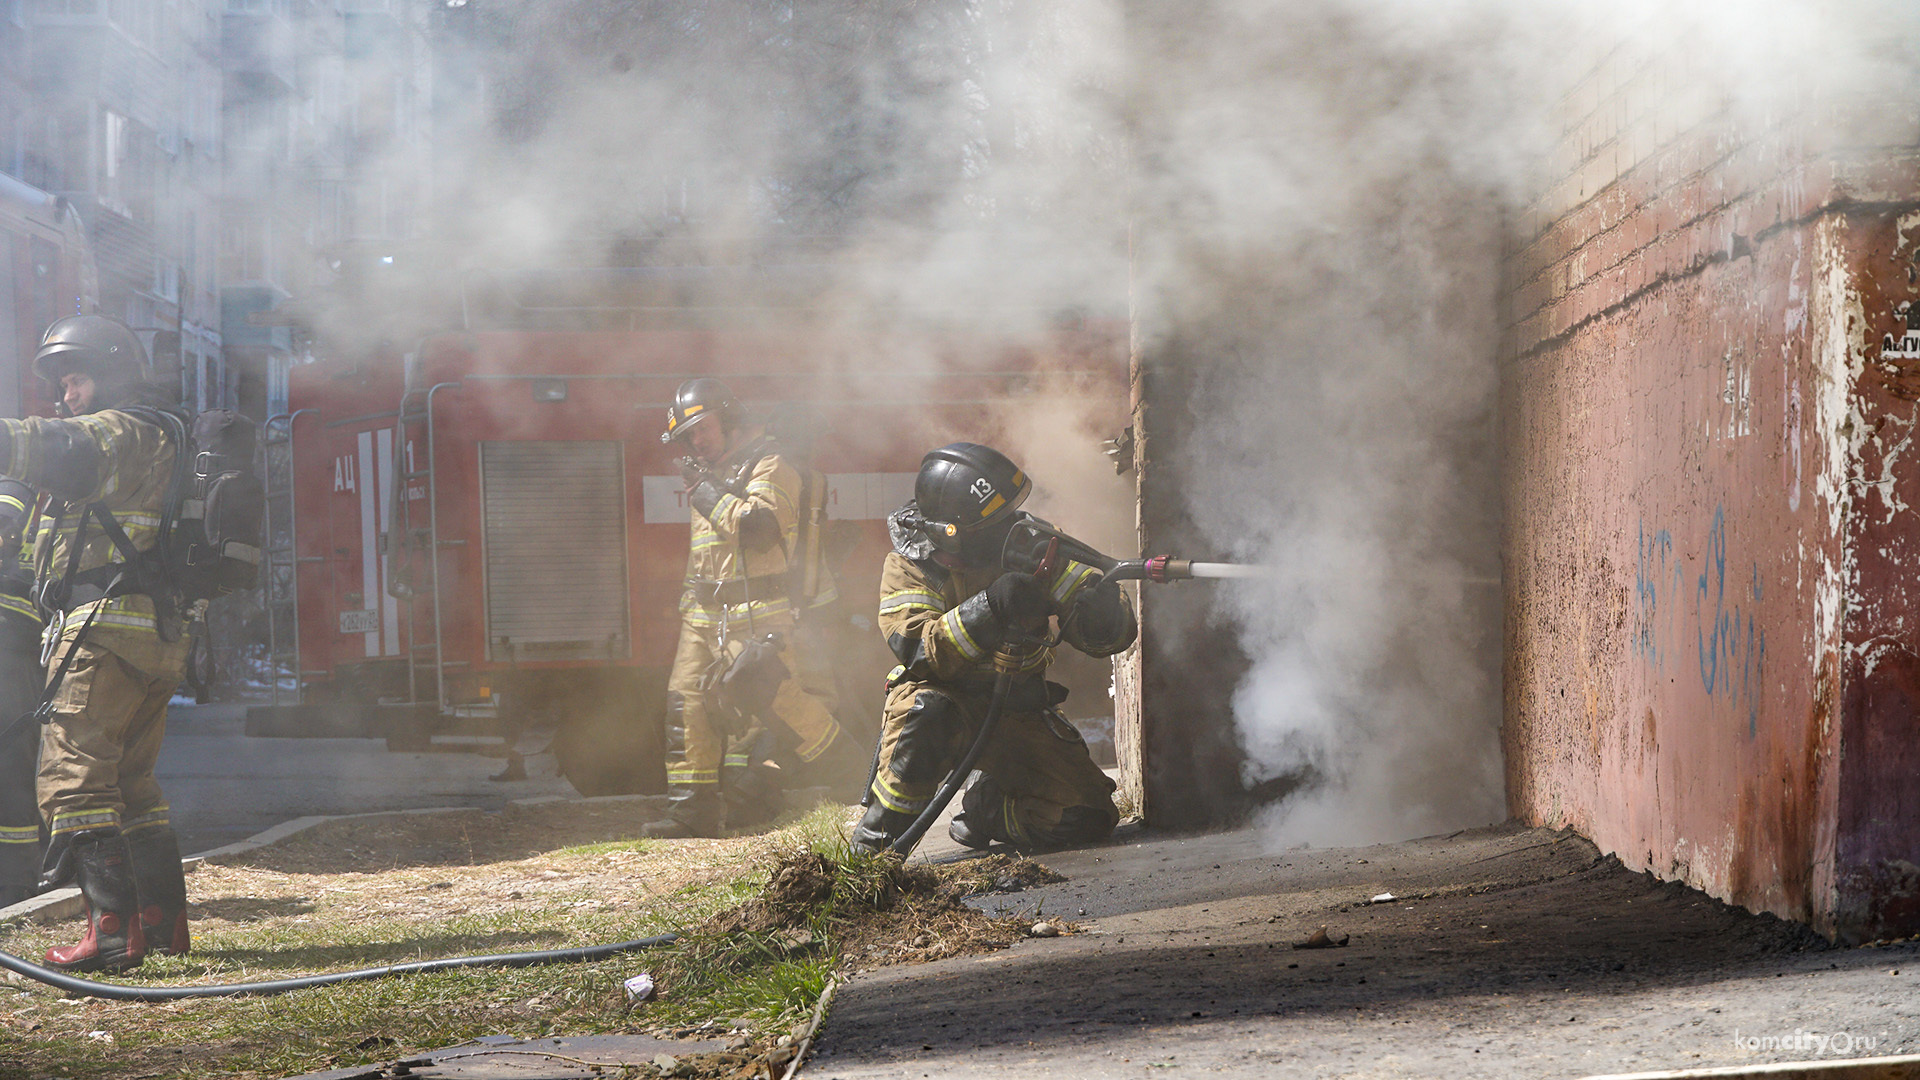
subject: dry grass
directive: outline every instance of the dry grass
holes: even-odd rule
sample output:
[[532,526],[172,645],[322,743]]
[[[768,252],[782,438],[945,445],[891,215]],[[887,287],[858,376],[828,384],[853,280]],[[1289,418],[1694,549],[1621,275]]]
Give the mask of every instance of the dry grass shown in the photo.
[[[188,878],[196,950],[185,958],[157,958],[116,981],[146,984],[220,983],[275,978],[440,957],[567,947],[643,937],[695,924],[754,893],[776,855],[838,830],[846,810],[827,807],[770,834],[729,839],[653,842],[631,840],[650,806],[548,804],[504,815],[446,814],[336,822],[255,853],[203,867]],[[588,964],[505,970],[475,969],[306,990],[273,998],[204,1000],[153,1006],[72,999],[32,982],[0,985],[0,1077],[270,1077],[376,1060],[490,1033],[525,1035],[625,1031],[648,1025],[628,1008],[621,982],[662,962],[660,953],[638,953]],[[59,924],[0,927],[0,948],[30,958],[82,932],[76,918]],[[791,1011],[791,1004],[734,1000],[738,1015],[772,1024]]]
[[[518,809],[505,814],[455,813],[335,822],[257,852],[203,867],[188,879],[196,949],[188,957],[156,959],[116,981],[165,985],[249,981],[450,956],[570,947],[690,929],[676,947],[585,964],[503,970],[473,969],[312,989],[272,998],[214,999],[151,1006],[71,999],[35,982],[0,984],[0,1077],[265,1078],[381,1060],[489,1034],[533,1036],[721,1028],[741,1019],[765,1048],[808,1014],[835,968],[914,961],[1004,946],[1018,932],[955,903],[961,893],[1004,888],[1046,872],[1025,861],[983,860],[935,875],[847,852],[844,837],[849,810],[827,805],[770,833],[729,839],[656,842],[630,839],[657,806],[565,803]],[[770,871],[804,851],[826,853],[837,882],[772,925],[748,929],[714,916],[792,893],[762,888]],[[78,921],[0,927],[0,949],[36,959],[47,946],[79,936]],[[635,1010],[620,985],[641,970],[653,973],[664,990],[661,1000]]]

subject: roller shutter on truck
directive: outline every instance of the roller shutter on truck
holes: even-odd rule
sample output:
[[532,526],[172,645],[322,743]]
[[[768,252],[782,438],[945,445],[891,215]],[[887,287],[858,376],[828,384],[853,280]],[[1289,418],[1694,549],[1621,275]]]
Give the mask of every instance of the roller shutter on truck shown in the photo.
[[625,488],[622,444],[616,441],[490,441],[481,443],[481,481],[488,659],[493,662],[620,660],[630,657]]

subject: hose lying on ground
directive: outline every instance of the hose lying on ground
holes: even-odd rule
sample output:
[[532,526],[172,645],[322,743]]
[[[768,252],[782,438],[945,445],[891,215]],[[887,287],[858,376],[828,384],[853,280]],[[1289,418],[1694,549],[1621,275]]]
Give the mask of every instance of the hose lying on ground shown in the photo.
[[473,967],[516,967],[595,960],[620,953],[663,946],[676,941],[677,935],[665,934],[641,939],[568,949],[446,958],[374,968],[285,979],[230,984],[159,987],[141,987],[99,982],[74,976],[0,951],[0,967],[79,996],[131,1002],[162,1002],[196,998],[275,995],[306,988],[399,975]]
[[1012,672],[1004,668],[998,671],[988,710],[983,718],[980,730],[969,750],[949,774],[928,805],[908,828],[887,849],[904,858],[912,853],[920,840],[962,787],[992,738],[1012,682]]

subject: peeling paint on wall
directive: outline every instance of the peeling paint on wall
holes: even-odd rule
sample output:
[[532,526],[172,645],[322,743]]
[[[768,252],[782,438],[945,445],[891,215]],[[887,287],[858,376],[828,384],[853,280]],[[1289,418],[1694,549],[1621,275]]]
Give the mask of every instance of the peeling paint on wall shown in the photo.
[[[1854,390],[1864,362],[1865,321],[1841,239],[1844,220],[1836,216],[1822,219],[1816,227],[1810,310],[1811,331],[1809,343],[1814,405],[1812,424],[1820,455],[1813,489],[1818,504],[1824,507],[1828,536],[1842,537],[1850,502],[1849,478],[1862,419],[1855,414]],[[1846,604],[1851,558],[1843,544],[1836,560],[1825,546],[1817,548],[1814,593],[1815,639],[1821,648],[1839,647]]]

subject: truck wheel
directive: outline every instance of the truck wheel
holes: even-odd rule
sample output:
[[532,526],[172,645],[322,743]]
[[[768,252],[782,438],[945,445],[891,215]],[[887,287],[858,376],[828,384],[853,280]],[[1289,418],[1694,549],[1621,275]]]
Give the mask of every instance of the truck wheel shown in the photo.
[[664,672],[655,677],[637,672],[633,678],[621,678],[593,688],[602,692],[576,692],[562,707],[553,748],[559,770],[582,796],[665,793],[666,785],[664,758]]

